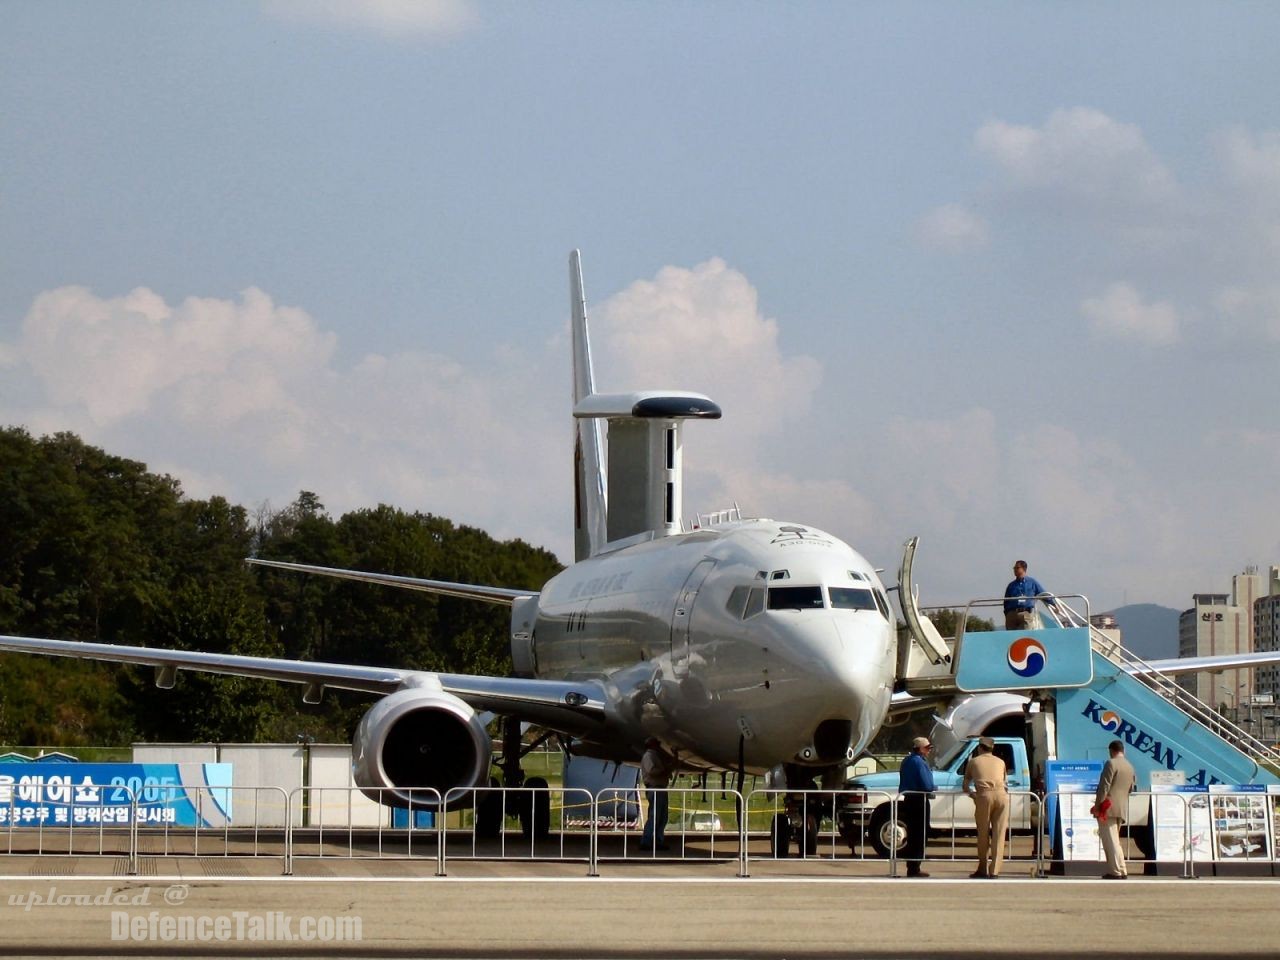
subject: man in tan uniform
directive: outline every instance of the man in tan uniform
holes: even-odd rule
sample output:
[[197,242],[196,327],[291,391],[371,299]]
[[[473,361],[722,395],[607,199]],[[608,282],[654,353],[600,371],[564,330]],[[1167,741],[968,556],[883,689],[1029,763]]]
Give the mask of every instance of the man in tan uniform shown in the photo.
[[1124,823],[1128,814],[1129,795],[1135,787],[1136,775],[1133,767],[1124,755],[1124,743],[1117,739],[1109,745],[1110,757],[1103,767],[1091,812],[1098,820],[1099,834],[1107,864],[1107,872],[1103,875],[1103,879],[1127,879],[1127,869],[1119,832],[1120,825]]
[[971,878],[997,878],[1002,864],[1009,811],[1009,801],[1006,781],[1007,765],[993,753],[994,741],[988,737],[981,737],[974,753],[968,761],[962,787],[974,800],[978,837],[977,844],[978,866]]

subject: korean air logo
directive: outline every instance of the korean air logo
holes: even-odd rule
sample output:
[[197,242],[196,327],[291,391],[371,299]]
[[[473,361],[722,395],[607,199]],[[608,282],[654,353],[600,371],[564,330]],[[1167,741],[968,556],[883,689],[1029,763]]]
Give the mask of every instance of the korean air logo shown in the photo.
[[1115,732],[1119,727],[1122,719],[1113,711],[1107,710],[1102,712],[1098,721],[1100,726],[1107,732]]
[[1041,673],[1047,662],[1047,654],[1043,645],[1036,639],[1029,637],[1020,637],[1009,646],[1007,658],[1010,669],[1020,677],[1028,678],[1033,677]]

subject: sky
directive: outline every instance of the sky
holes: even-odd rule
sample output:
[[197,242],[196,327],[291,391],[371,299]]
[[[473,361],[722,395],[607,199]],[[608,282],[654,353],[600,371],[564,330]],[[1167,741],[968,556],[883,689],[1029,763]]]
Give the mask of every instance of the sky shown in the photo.
[[674,388],[706,392],[725,409],[721,422],[690,424],[685,437],[687,514],[725,508],[817,526],[849,542],[895,582],[903,541],[920,535],[915,574],[925,606],[1000,595],[1018,557],[1050,591],[1087,596],[1094,612],[1133,602],[1187,608],[1194,592],[1227,592],[1233,572],[1280,563],[1280,290],[1280,7],[1270,3],[676,3],[276,0],[197,4],[0,1],[0,422],[42,435],[60,430],[179,478],[188,495],[280,508],[310,489],[333,515],[384,501],[572,554],[568,254],[581,247],[599,390]]

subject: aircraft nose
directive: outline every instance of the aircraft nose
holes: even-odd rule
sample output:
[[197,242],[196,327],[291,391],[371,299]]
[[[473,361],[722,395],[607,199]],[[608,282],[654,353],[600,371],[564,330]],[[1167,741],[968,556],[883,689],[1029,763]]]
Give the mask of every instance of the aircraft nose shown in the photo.
[[879,727],[891,693],[893,666],[891,636],[886,625],[839,622],[836,627],[840,637],[839,652],[832,659],[830,680],[833,699],[844,703],[841,713],[852,720],[851,742],[856,749],[861,749]]
[[844,759],[847,749],[862,750],[878,729],[888,703],[892,681],[891,629],[885,621],[873,622],[873,618],[839,613],[824,615],[805,612],[803,621],[787,623],[788,630],[779,632],[780,645],[791,651],[796,671],[805,678],[803,702],[793,702],[792,721],[802,730],[807,729],[810,755],[800,752],[802,759],[835,762]]

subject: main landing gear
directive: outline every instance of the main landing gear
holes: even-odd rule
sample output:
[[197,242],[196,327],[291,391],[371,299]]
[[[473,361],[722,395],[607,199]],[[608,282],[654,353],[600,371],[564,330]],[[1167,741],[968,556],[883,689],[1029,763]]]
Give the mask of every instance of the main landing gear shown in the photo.
[[803,792],[817,789],[812,769],[786,763],[783,768],[787,792],[784,797],[784,811],[773,816],[770,832],[770,851],[773,858],[787,858],[790,854],[791,842],[795,840],[798,856],[813,856],[817,852],[819,828],[822,818],[830,816],[829,803],[823,794]]
[[[503,720],[502,757],[498,765],[502,772],[502,783],[495,777],[490,777],[490,790],[480,790],[475,813],[475,830],[478,838],[495,839],[501,835],[504,815],[518,818],[524,839],[531,841],[545,839],[550,833],[550,798],[547,780],[541,777],[525,778],[520,762],[526,754],[545,743],[553,734],[547,733],[528,746],[523,744],[519,719],[508,717]],[[506,790],[496,789],[504,785]]]

